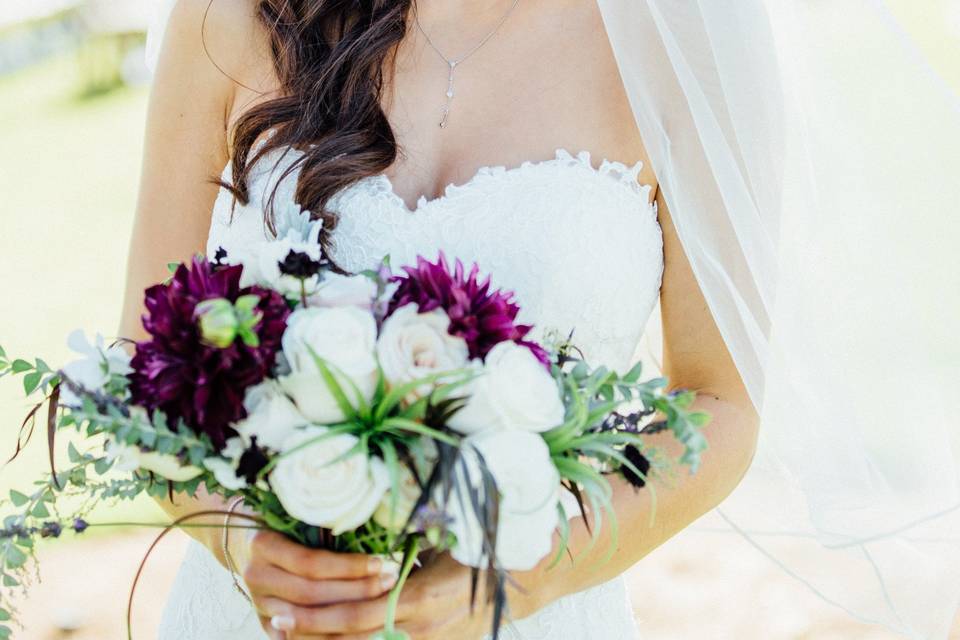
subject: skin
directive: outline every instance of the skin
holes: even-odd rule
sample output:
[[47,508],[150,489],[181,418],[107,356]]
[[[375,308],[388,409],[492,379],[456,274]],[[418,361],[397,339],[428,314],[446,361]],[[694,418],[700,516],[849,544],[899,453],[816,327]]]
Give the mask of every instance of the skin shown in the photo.
[[[400,142],[403,155],[388,172],[398,193],[412,206],[420,195],[436,198],[448,183],[463,184],[483,165],[507,165],[552,157],[555,149],[589,150],[593,157],[648,164],[638,179],[657,185],[629,107],[596,5],[592,0],[523,0],[495,38],[458,68],[454,107],[447,129],[437,127],[447,80],[447,67],[413,27],[395,55],[395,70],[384,105]],[[150,103],[140,196],[132,239],[122,335],[141,338],[142,289],[166,277],[165,265],[203,250],[217,188],[209,182],[229,162],[229,127],[253,104],[278,94],[266,38],[253,15],[253,1],[179,0],[171,19]],[[750,466],[757,438],[758,419],[686,259],[661,193],[655,190],[663,236],[665,265],[661,293],[665,372],[674,386],[698,390],[696,407],[714,416],[705,432],[710,444],[697,475],[681,477],[672,487],[657,486],[657,514],[651,525],[651,494],[614,479],[614,502],[621,531],[618,547],[609,562],[601,562],[609,543],[609,527],[594,547],[580,518],[573,521],[570,548],[578,563],[564,561],[548,571],[549,558],[533,570],[513,575],[521,589],[510,590],[512,618],[525,618],[560,597],[594,586],[619,575],[727,497]],[[231,535],[230,548],[268,632],[274,638],[366,638],[381,625],[395,570],[365,556],[341,556],[300,547],[276,534]],[[481,607],[470,613],[468,571],[446,556],[410,577],[401,599],[397,621],[417,640],[482,638],[489,628],[489,615]],[[512,0],[419,0],[420,19],[443,52],[468,51],[504,13]],[[197,510],[225,508],[217,498],[203,496],[162,505],[174,518]],[[188,531],[223,561],[221,529],[195,529]],[[673,442],[650,442],[676,454]],[[270,627],[271,617],[285,632]]]

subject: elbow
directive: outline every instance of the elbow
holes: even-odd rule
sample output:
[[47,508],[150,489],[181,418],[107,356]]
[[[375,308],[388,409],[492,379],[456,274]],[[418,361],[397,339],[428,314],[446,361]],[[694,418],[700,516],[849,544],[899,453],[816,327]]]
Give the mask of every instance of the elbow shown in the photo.
[[[714,495],[714,504],[710,507],[716,507],[738,487],[752,465],[758,448],[759,434],[759,418],[750,403],[743,406],[732,406],[729,414],[724,416],[722,442],[718,442],[719,455],[723,456],[720,466],[722,470],[717,477],[717,491]],[[708,434],[708,444],[710,439]]]

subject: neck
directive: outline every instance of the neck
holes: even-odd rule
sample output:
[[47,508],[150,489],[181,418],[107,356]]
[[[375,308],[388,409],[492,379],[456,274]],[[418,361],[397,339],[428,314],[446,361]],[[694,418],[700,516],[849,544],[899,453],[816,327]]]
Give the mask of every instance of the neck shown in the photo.
[[451,37],[467,39],[487,30],[508,11],[509,11],[515,0],[415,0],[415,9],[424,28],[432,32],[441,32]]

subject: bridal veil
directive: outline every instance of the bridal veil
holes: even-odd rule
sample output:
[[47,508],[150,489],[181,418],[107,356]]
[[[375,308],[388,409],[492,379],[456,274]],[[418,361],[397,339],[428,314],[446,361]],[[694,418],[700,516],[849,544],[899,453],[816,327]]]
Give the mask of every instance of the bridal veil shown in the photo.
[[[758,458],[743,484],[718,510],[729,526],[823,598],[863,620],[882,624],[909,638],[945,639],[960,602],[960,343],[960,103],[881,2],[869,0],[796,1],[792,0],[600,0],[606,25],[637,120],[682,243],[713,314],[762,418]],[[776,556],[774,542],[785,536],[806,545],[802,562],[792,567]]]
[[[692,268],[762,419],[760,450],[742,486],[718,510],[729,527],[825,599],[862,620],[881,624],[907,637],[944,640],[960,602],[960,172],[960,103],[879,0],[598,0],[641,133]],[[807,546],[800,562],[790,565],[776,555],[776,541],[786,538]],[[160,0],[160,16],[148,42],[148,55],[155,55],[171,0]]]

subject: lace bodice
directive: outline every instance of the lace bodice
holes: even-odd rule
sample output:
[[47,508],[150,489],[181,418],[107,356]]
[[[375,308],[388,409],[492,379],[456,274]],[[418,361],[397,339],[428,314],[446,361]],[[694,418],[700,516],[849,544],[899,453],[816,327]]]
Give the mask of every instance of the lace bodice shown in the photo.
[[[486,167],[461,186],[450,186],[436,199],[421,198],[412,212],[394,190],[391,181],[384,174],[362,180],[335,197],[328,206],[340,219],[331,241],[331,257],[343,268],[353,272],[376,266],[386,254],[394,265],[412,264],[418,254],[433,259],[440,250],[469,264],[475,260],[497,285],[515,291],[522,310],[521,320],[535,323],[539,330],[575,331],[575,341],[592,361],[619,368],[627,365],[658,296],[662,267],[662,241],[654,207],[649,204],[650,187],[638,184],[639,165],[629,168],[620,163],[604,161],[595,169],[587,152],[574,156],[560,149],[552,160],[526,163],[516,168]],[[270,234],[263,222],[263,207],[284,164],[292,162],[298,152],[290,150],[284,158],[279,152],[265,158],[251,183],[249,205],[232,208],[232,196],[224,190],[216,202],[208,245],[210,256],[222,245],[228,252]],[[294,206],[295,174],[279,185],[275,206]]]
[[[662,239],[655,208],[649,203],[650,187],[637,183],[641,167],[605,161],[594,167],[588,153],[573,155],[560,149],[554,158],[510,168],[484,167],[464,185],[450,186],[436,199],[421,198],[412,211],[396,193],[388,177],[381,175],[359,181],[335,197],[328,207],[338,215],[339,223],[330,240],[330,254],[339,266],[351,272],[373,267],[387,254],[395,266],[412,263],[418,254],[433,258],[440,250],[467,263],[476,261],[496,285],[514,291],[521,306],[521,320],[535,324],[538,331],[555,330],[564,335],[574,330],[575,342],[591,361],[620,369],[628,366],[647,320],[657,300],[663,268]],[[196,546],[189,553],[167,607],[160,636],[164,640],[263,640],[255,614],[234,588],[228,575],[202,547]],[[585,640],[589,639],[634,640],[636,632],[623,583],[620,579],[557,601],[530,618],[515,622],[502,637],[513,639]],[[263,220],[263,208],[280,174],[297,156],[296,150],[269,153],[252,173],[249,204],[234,206],[230,193],[220,192],[213,214],[207,250],[212,255],[220,246],[229,253],[270,236]],[[275,207],[295,207],[296,171],[278,185]]]

